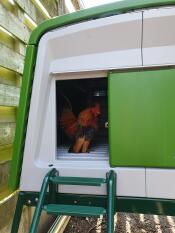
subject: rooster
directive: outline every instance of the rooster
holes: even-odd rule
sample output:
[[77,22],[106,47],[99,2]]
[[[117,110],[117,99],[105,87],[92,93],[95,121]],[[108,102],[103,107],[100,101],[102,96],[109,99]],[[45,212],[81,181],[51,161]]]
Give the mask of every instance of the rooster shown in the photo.
[[59,120],[62,127],[65,133],[68,137],[74,141],[74,143],[71,149],[71,152],[76,153],[87,153],[91,142],[95,134],[98,129],[98,120],[100,113],[100,105],[99,103],[95,103],[90,107],[85,109],[79,113],[78,117],[75,116],[73,112],[69,109],[68,108],[63,110],[62,114]]

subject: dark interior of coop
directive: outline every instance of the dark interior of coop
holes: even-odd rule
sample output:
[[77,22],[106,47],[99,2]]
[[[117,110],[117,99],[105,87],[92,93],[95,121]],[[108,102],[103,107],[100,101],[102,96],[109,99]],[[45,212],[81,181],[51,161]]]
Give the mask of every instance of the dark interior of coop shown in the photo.
[[[88,79],[60,80],[56,80],[56,107],[57,137],[57,159],[72,159],[79,160],[83,159],[94,160],[108,160],[108,105],[107,78],[90,78]],[[65,131],[68,123],[72,129],[76,125],[78,125],[78,120],[81,113],[86,110],[97,105],[100,106],[100,113],[97,118],[97,126],[93,132],[93,136],[91,136],[90,143],[86,152],[82,151],[82,149],[77,153],[73,150],[78,136],[70,135],[70,133]],[[64,125],[62,120],[66,113],[66,118],[68,121]],[[72,123],[72,118],[74,119]]]

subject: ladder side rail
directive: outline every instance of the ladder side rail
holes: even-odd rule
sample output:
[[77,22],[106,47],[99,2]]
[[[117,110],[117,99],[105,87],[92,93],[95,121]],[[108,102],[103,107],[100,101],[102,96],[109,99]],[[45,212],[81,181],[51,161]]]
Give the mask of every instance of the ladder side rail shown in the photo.
[[55,175],[57,171],[55,170],[57,169],[52,169],[52,170],[48,172],[44,178],[40,192],[40,193],[37,205],[35,209],[34,215],[32,221],[29,233],[36,233],[37,228],[40,218],[41,213],[47,191],[49,185],[49,181],[50,177]]
[[115,172],[111,170],[108,174],[107,172],[106,180],[107,178],[107,233],[113,233],[114,231],[114,220],[115,208],[115,204],[116,188],[116,176]]

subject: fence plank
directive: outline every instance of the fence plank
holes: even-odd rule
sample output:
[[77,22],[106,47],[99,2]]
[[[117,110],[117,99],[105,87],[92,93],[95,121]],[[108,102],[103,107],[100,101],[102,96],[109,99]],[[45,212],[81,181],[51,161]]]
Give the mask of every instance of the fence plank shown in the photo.
[[80,6],[77,0],[72,0],[72,4],[74,5],[76,11],[80,10]]
[[21,55],[15,52],[11,49],[7,47],[1,43],[0,44],[0,49],[1,53],[0,60],[0,66],[4,67],[8,69],[10,69],[19,73],[22,74],[23,70],[24,62],[24,57]]
[[1,113],[0,120],[0,147],[5,145],[12,144],[14,139],[15,130],[16,124],[15,122],[16,118],[16,108],[12,107],[6,107],[0,106],[0,115]]
[[0,146],[11,144],[12,144],[14,139],[15,131],[16,124],[12,122],[8,123],[0,123]]
[[0,106],[0,123],[14,123],[16,120],[16,115],[17,109],[16,107],[12,107]]
[[8,35],[3,31],[2,30],[0,27],[0,38],[1,42],[2,42],[6,45],[8,45],[6,46],[12,49],[14,49],[15,42],[15,38],[12,37]]
[[16,87],[12,86],[4,85],[5,84],[0,84],[0,105],[3,106],[18,106],[19,101],[19,97],[20,89]]
[[54,0],[42,0],[42,2],[43,6],[44,6],[51,17],[54,17],[58,15],[58,1]]
[[14,86],[17,86],[17,78],[18,78],[16,74],[17,73],[8,69],[3,68],[5,67],[0,66],[0,83],[3,84]]
[[[0,147],[0,173],[4,174],[3,173],[2,171],[2,167],[4,163],[5,162],[9,161],[11,160],[12,150],[12,146],[10,143],[9,145],[1,146]],[[2,186],[0,183],[0,185],[2,191]],[[7,171],[9,172],[9,168]],[[1,197],[1,193],[0,191],[0,195]],[[2,177],[1,174],[0,176]],[[10,162],[9,163],[10,165]]]
[[27,13],[35,22],[36,23],[38,24],[45,20],[45,19],[37,10],[33,4],[30,0],[15,0],[15,1],[23,11]]
[[20,88],[21,86],[22,78],[22,74],[21,76],[18,72],[17,74],[16,72],[5,68],[1,66],[0,67],[0,84],[6,84],[4,85],[14,86]]
[[24,42],[27,43],[29,39],[31,31],[15,16],[10,12],[8,12],[0,3],[0,26],[1,26],[6,29],[10,32],[15,36]]
[[26,47],[26,45],[20,40],[11,36],[10,36],[7,34],[0,28],[0,41],[8,47],[14,50],[19,52],[21,55],[25,55]]
[[23,43],[18,40],[16,40],[15,47],[15,51],[24,56],[25,56],[26,51],[26,47],[24,43]]

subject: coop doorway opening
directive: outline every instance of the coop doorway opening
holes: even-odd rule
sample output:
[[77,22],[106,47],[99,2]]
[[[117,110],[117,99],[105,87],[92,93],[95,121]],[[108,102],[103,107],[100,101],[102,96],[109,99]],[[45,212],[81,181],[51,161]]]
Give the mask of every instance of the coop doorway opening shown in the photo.
[[56,115],[57,123],[57,159],[72,159],[79,160],[83,159],[94,160],[108,160],[108,103],[107,82],[107,78],[90,78],[88,79],[60,80],[56,80],[56,101],[57,117]]

